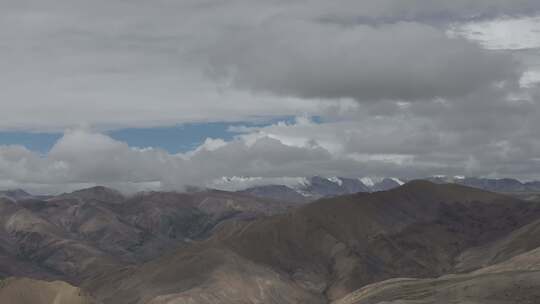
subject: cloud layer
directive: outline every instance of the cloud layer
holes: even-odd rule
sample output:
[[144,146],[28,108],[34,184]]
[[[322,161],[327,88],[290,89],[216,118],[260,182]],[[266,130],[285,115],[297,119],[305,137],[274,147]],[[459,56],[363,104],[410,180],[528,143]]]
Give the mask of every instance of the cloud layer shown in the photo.
[[213,59],[216,74],[230,78],[237,87],[292,97],[324,99],[353,98],[361,102],[372,102],[382,100],[428,100],[439,97],[459,98],[499,81],[503,81],[518,75],[517,67],[509,55],[494,52],[480,48],[477,44],[458,38],[451,39],[442,31],[434,27],[417,23],[403,22],[374,27],[369,25],[356,25],[345,27],[336,24],[295,21],[290,22],[277,19],[256,28],[240,32],[238,38],[223,37],[229,41],[218,43],[227,47],[215,47],[208,57]]
[[[378,1],[356,0],[325,1],[321,0],[229,0],[139,1],[104,0],[0,1],[0,68],[7,73],[0,74],[0,130],[45,131],[69,130],[45,156],[18,146],[0,146],[0,187],[26,186],[41,191],[52,191],[92,184],[105,184],[129,190],[142,188],[181,189],[186,185],[210,185],[224,176],[256,176],[273,179],[320,174],[349,176],[384,175],[411,177],[438,173],[468,175],[514,176],[524,178],[540,178],[539,112],[540,46],[535,39],[540,3],[536,0],[382,0]],[[322,117],[319,124],[300,118],[296,124],[277,124],[261,128],[235,128],[238,135],[235,140],[210,139],[191,153],[173,155],[157,148],[135,148],[104,135],[101,131],[119,128],[165,126],[186,122],[244,121],[287,115]]]
[[367,102],[383,99],[417,100],[438,97],[459,97],[515,75],[520,69],[507,54],[489,51],[461,38],[450,38],[445,35],[447,25],[464,20],[472,20],[533,13],[540,9],[540,5],[533,0],[507,1],[429,1],[425,0],[341,1],[303,0],[285,1],[206,0],[164,1],[110,1],[54,0],[44,4],[38,0],[16,1],[0,1],[0,65],[5,72],[0,77],[0,97],[3,109],[0,113],[0,130],[60,130],[82,124],[103,128],[163,126],[182,122],[239,120],[280,115],[321,114],[328,105],[319,100],[348,97]]
[[[450,128],[441,133],[436,121],[425,119],[411,121],[405,116],[392,118],[368,117],[361,121],[347,121],[316,123],[302,117],[292,124],[283,123],[257,128],[236,128],[239,133],[235,139],[228,142],[217,139],[209,139],[193,151],[181,154],[171,154],[159,149],[130,147],[103,134],[83,129],[68,130],[47,155],[40,155],[19,146],[0,146],[0,188],[22,187],[38,193],[60,192],[98,184],[110,186],[129,192],[144,190],[184,190],[186,186],[213,187],[228,189],[238,189],[245,186],[270,183],[293,184],[303,182],[299,177],[315,175],[357,177],[374,175],[413,178],[441,173],[460,175],[516,176],[525,179],[539,178],[540,160],[536,157],[540,146],[540,141],[523,141],[521,134],[513,140],[507,140],[507,134],[501,134],[500,138],[486,133],[479,134]],[[535,124],[531,121],[516,132],[539,132],[530,128]]]

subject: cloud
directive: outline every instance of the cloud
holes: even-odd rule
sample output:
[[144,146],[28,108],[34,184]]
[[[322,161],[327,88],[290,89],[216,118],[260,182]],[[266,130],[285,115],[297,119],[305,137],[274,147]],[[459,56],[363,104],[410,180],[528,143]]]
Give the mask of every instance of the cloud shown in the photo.
[[472,40],[480,41],[485,48],[494,49],[517,50],[540,48],[540,19],[539,15],[530,17],[512,18],[506,18],[461,24],[452,30],[455,34],[462,35]]
[[509,55],[487,51],[473,43],[460,38],[449,39],[443,31],[431,26],[408,22],[377,26],[359,25],[348,27],[333,24],[283,20],[277,19],[254,28],[247,29],[235,38],[222,37],[228,41],[219,41],[209,54],[203,54],[203,58],[210,58],[217,75],[228,78],[238,87],[280,95],[317,99],[353,98],[362,102],[372,102],[385,99],[414,101],[432,99],[438,97],[459,97],[484,88],[496,82],[518,77],[518,67]]
[[[534,28],[540,8],[538,0],[377,0],[291,0],[234,0],[136,1],[31,0],[22,2],[0,1],[0,66],[5,73],[0,74],[0,130],[68,130],[45,156],[19,146],[0,146],[0,186],[20,186],[46,192],[63,191],[84,185],[104,184],[131,191],[139,189],[181,189],[186,185],[210,185],[224,176],[257,177],[276,180],[291,177],[321,175],[363,176],[368,175],[411,177],[440,173],[538,178],[540,96],[537,76],[540,64]],[[239,135],[233,140],[209,139],[194,151],[174,155],[155,147],[135,148],[104,135],[102,131],[119,128],[165,126],[186,122],[240,121],[283,116],[320,116],[320,124],[302,118],[294,123],[281,123],[259,128],[233,128]],[[507,27],[518,29],[507,35]],[[527,34],[513,34],[523,28]]]
[[[353,0],[329,2],[320,0],[322,1],[316,1],[319,5],[315,6],[320,13],[326,12],[327,17],[336,20],[348,20],[353,22],[372,21],[374,22],[419,21],[426,23],[441,23],[461,21],[468,21],[477,19],[494,18],[502,16],[516,16],[533,14],[540,9],[540,5],[535,0],[519,0],[515,1],[503,0],[479,0],[475,1],[465,0],[448,1],[440,0],[383,0],[375,2],[366,0],[357,1]],[[304,1],[304,3],[312,3],[315,1]]]
[[[540,131],[536,122],[540,117],[538,109],[523,101],[512,106],[519,109],[509,116],[504,100],[493,102],[493,96],[484,96],[486,103],[476,111],[467,100],[448,104],[441,103],[412,105],[400,115],[371,116],[368,106],[359,106],[357,115],[362,119],[317,122],[301,117],[294,123],[280,123],[258,128],[237,128],[238,134],[232,141],[209,139],[189,153],[173,154],[154,148],[135,148],[100,133],[84,129],[68,130],[47,155],[40,155],[19,146],[0,146],[0,186],[24,188],[41,193],[59,192],[97,184],[111,186],[127,192],[142,190],[182,190],[187,186],[212,187],[234,190],[249,186],[273,183],[292,185],[301,183],[303,177],[316,175],[353,177],[370,176],[392,176],[412,178],[437,174],[487,176],[510,176],[526,179],[538,179],[540,141],[533,136]],[[444,113],[468,113],[460,121],[454,121],[455,114],[443,119]],[[506,126],[499,126],[495,120],[504,114]],[[484,125],[484,127],[471,127],[468,123]],[[441,111],[441,115],[432,115],[437,111]]]
[[[277,139],[266,136],[260,137],[249,143],[240,138],[208,148],[199,148],[192,152],[184,154],[171,154],[158,149],[143,149],[130,147],[126,144],[112,139],[102,134],[86,130],[71,130],[66,132],[47,155],[40,155],[18,146],[0,146],[0,185],[12,187],[21,187],[29,190],[48,193],[66,191],[79,187],[98,184],[115,187],[125,191],[148,190],[181,190],[190,185],[199,186],[220,187],[223,177],[230,176],[264,177],[264,181],[292,181],[289,177],[299,173],[309,175],[342,173],[347,175],[356,174],[365,164],[357,161],[344,154],[334,154],[315,143],[303,146],[288,145]],[[247,179],[246,183],[257,184],[258,179]]]
[[[459,96],[514,75],[518,69],[506,55],[487,51],[461,39],[450,39],[444,35],[446,24],[463,20],[510,15],[532,14],[540,9],[538,2],[531,0],[434,1],[430,0],[335,1],[309,0],[279,1],[214,0],[158,1],[85,1],[52,0],[45,5],[37,0],[20,2],[0,1],[0,65],[5,72],[0,75],[1,130],[61,130],[84,124],[104,129],[163,126],[186,122],[228,121],[301,114],[320,115],[329,105],[319,99],[350,97],[363,101],[377,99],[428,99],[434,96]],[[219,75],[220,81],[207,77]]]

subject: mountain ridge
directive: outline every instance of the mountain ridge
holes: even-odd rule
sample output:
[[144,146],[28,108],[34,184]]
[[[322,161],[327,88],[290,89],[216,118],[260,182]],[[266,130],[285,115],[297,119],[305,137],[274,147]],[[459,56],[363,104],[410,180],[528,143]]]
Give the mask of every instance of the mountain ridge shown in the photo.
[[[320,199],[314,202],[295,203],[256,198],[248,193],[209,190],[185,193],[171,192],[143,192],[117,200],[115,193],[103,188],[92,188],[43,200],[35,198],[18,200],[0,198],[0,277],[20,276],[49,281],[60,280],[71,284],[104,304],[175,304],[179,303],[212,304],[216,303],[321,304],[357,297],[357,291],[367,287],[375,297],[359,303],[374,303],[371,299],[394,301],[393,294],[406,300],[412,296],[395,289],[389,283],[411,290],[413,296],[427,292],[435,294],[446,293],[457,299],[464,293],[451,294],[452,288],[465,288],[469,277],[472,286],[489,287],[488,278],[501,284],[495,293],[510,287],[511,279],[525,280],[537,278],[524,272],[537,266],[536,256],[540,244],[535,237],[540,229],[540,202],[526,201],[512,196],[457,184],[435,183],[425,180],[414,180],[387,191],[362,192]],[[492,295],[484,289],[483,293],[470,295],[483,299]],[[392,294],[381,292],[373,286],[382,286]],[[419,303],[438,303],[427,297]],[[526,296],[537,295],[531,291]]]
[[[392,178],[393,177],[379,178],[366,177],[356,178],[330,177],[326,178],[316,176],[309,178],[305,178],[306,184],[302,184],[293,186],[281,185],[267,185],[251,187],[240,191],[264,198],[276,199],[283,198],[288,198],[292,201],[300,203],[308,201],[314,201],[321,198],[338,196],[361,192],[376,192],[388,190],[398,187],[412,180]],[[495,192],[506,193],[510,193],[534,200],[540,192],[540,182],[536,181],[522,182],[516,179],[507,178],[497,179],[470,177],[459,176],[455,177],[437,176],[431,176],[433,177],[419,178],[419,180],[426,180],[440,184],[457,184]]]
[[[221,299],[225,304],[231,301],[230,295],[221,297],[219,291],[226,277],[216,278],[212,269],[225,267],[240,258],[242,264],[252,264],[262,268],[247,270],[244,275],[251,277],[262,271],[265,277],[275,277],[266,285],[251,286],[270,292],[257,300],[266,303],[287,303],[268,290],[295,287],[287,292],[301,300],[293,303],[313,303],[337,300],[360,287],[394,277],[413,276],[421,278],[443,275],[454,271],[456,257],[465,250],[494,240],[532,222],[540,216],[540,206],[507,196],[459,185],[439,185],[426,181],[413,181],[393,190],[371,194],[363,193],[320,200],[285,213],[249,222],[225,224],[209,238],[125,273],[117,273],[112,281],[101,277],[86,283],[88,288],[110,303],[123,303],[123,297],[132,292],[145,299],[155,299],[156,303],[172,303],[195,299],[189,283],[193,279],[184,275],[197,269],[205,282],[215,282],[199,290],[210,298]],[[161,302],[154,298],[160,293],[153,287],[159,282],[168,282],[167,301]],[[114,295],[119,285],[130,286],[122,295]],[[235,298],[240,303],[251,303],[245,298]],[[241,294],[249,295],[251,289],[242,292],[236,289]],[[286,286],[277,287],[279,282],[288,282]],[[206,263],[211,260],[217,263],[210,267]],[[200,298],[197,303],[211,303]],[[142,287],[143,294],[134,286]]]

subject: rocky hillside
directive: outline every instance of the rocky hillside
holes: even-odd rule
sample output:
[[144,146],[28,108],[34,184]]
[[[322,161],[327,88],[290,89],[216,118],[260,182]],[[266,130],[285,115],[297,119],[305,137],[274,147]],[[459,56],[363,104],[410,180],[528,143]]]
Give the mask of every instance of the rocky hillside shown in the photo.
[[256,198],[248,195],[216,191],[189,193],[158,192],[142,193],[126,198],[114,190],[101,187],[95,187],[53,197],[45,200],[25,197],[17,200],[0,197],[0,277],[23,276],[41,279],[62,279],[75,284],[79,283],[87,278],[110,270],[137,264],[153,259],[174,248],[188,244],[194,240],[208,237],[215,228],[224,222],[232,220],[247,221],[288,211],[294,204],[278,202]]
[[375,304],[379,303],[412,304],[441,304],[464,303],[501,304],[528,303],[537,303],[540,299],[540,250],[536,249],[514,257],[507,261],[466,274],[448,275],[433,279],[419,279],[403,278],[393,279],[369,285],[357,290],[334,302],[331,304]]
[[[288,304],[316,303],[353,304],[376,303],[426,304],[445,303],[536,303],[539,298],[540,242],[537,237],[540,230],[540,203],[455,184],[413,181],[392,190],[341,196],[304,204],[279,202],[255,197],[246,193],[211,191],[187,193],[149,192],[127,197],[106,188],[94,188],[45,199],[27,198],[16,200],[4,198],[0,202],[0,274],[4,277],[30,277],[3,291],[17,303],[35,303],[15,296],[25,286],[35,294],[56,294],[50,287],[60,284],[63,295],[83,295],[81,299],[106,304],[251,303]],[[62,283],[49,283],[62,280],[82,289]]]
[[[472,271],[497,264],[497,259],[477,260],[472,252],[480,248],[494,246],[505,239],[520,235],[519,230],[535,226],[534,222],[540,218],[540,206],[536,203],[527,202],[505,196],[457,185],[438,185],[423,181],[416,181],[391,191],[353,195],[319,201],[288,213],[246,223],[232,222],[225,225],[210,238],[137,267],[118,271],[86,281],[83,286],[106,303],[326,303],[343,299],[359,288],[394,278],[431,278],[462,272],[464,263]],[[529,248],[506,254],[505,259],[510,259]]]

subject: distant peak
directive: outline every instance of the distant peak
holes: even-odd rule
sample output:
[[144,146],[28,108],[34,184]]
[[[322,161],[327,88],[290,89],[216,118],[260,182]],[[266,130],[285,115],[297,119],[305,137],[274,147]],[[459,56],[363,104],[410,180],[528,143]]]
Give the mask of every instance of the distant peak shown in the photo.
[[59,197],[74,197],[85,200],[86,199],[93,199],[101,201],[110,202],[119,202],[125,199],[124,195],[119,192],[118,190],[99,185],[74,191],[70,193],[65,193]]
[[0,192],[0,196],[6,197],[13,200],[18,200],[32,197],[32,195],[22,189],[7,189],[9,190],[1,191]]
[[14,188],[16,189],[9,189],[2,191],[0,191],[0,193],[5,193],[22,195],[26,195],[30,196],[31,194],[24,190],[19,188]]
[[87,192],[102,193],[111,193],[120,194],[120,192],[112,188],[109,188],[104,186],[98,185],[99,186],[95,186],[87,188],[80,189],[72,192],[71,194]]

